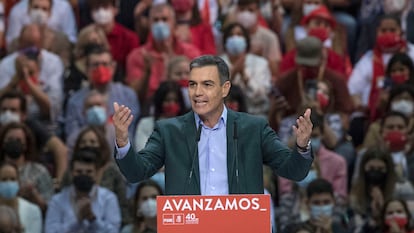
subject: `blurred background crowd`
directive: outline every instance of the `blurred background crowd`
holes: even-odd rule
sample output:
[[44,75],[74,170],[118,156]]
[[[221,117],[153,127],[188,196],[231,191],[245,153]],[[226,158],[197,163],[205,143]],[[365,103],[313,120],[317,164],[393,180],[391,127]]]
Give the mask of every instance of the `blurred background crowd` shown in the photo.
[[272,227],[274,232],[293,233],[327,233],[346,232],[405,233],[414,232],[414,53],[414,1],[406,0],[0,0],[0,233],[46,233],[93,232],[156,233],[156,196],[164,193],[164,174],[162,170],[149,179],[138,184],[127,183],[114,162],[114,130],[111,120],[114,101],[129,105],[135,118],[129,133],[135,150],[143,148],[157,120],[187,113],[191,106],[187,93],[190,60],[203,54],[220,55],[230,67],[232,88],[225,102],[228,109],[250,113],[266,119],[284,143],[295,147],[292,126],[307,107],[312,108],[313,131],[311,140],[315,160],[307,177],[300,182],[292,182],[263,167],[264,192],[272,196]]

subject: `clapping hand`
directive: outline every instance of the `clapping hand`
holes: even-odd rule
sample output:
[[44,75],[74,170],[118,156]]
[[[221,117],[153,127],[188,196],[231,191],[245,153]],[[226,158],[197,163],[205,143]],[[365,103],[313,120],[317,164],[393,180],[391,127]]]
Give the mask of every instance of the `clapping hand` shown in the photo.
[[311,113],[311,109],[307,108],[304,114],[304,115],[299,117],[296,121],[297,125],[292,126],[293,128],[294,134],[296,137],[296,142],[299,147],[306,147],[310,139],[312,131],[313,125],[310,118]]

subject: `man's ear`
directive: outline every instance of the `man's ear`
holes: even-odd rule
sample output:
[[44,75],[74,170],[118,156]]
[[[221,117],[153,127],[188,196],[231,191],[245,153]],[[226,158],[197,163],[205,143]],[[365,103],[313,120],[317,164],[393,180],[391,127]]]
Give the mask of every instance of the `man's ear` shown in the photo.
[[231,87],[231,83],[230,81],[226,81],[222,86],[223,94],[223,98],[227,97],[229,93]]

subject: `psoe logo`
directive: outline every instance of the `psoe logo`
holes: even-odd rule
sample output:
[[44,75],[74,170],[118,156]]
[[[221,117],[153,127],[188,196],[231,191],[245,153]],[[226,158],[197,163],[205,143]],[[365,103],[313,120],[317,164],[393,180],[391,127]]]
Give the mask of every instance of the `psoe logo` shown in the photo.
[[172,214],[163,214],[163,218],[162,216],[163,220],[163,225],[174,225],[174,215]]

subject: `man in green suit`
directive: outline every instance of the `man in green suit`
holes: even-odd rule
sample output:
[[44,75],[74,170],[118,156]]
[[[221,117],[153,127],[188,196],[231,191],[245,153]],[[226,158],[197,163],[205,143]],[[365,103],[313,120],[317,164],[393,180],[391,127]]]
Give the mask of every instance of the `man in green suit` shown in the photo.
[[297,181],[302,180],[307,174],[313,160],[311,153],[310,140],[312,125],[310,118],[311,110],[307,109],[304,114],[297,119],[297,123],[293,128],[296,138],[296,147],[293,151],[280,142],[277,136],[264,119],[247,114],[232,111],[227,109],[224,104],[224,98],[228,95],[231,84],[229,78],[229,71],[225,62],[217,56],[206,55],[194,59],[190,65],[189,94],[193,110],[182,116],[159,121],[155,124],[155,128],[144,149],[138,152],[133,151],[128,138],[128,128],[132,121],[131,110],[126,106],[114,103],[115,112],[113,118],[114,125],[116,130],[116,161],[122,172],[130,182],[138,182],[154,175],[165,164],[165,194],[170,195],[199,194],[204,195],[220,195],[241,193],[246,194],[262,194],[264,190],[262,164],[268,165],[280,176]]

